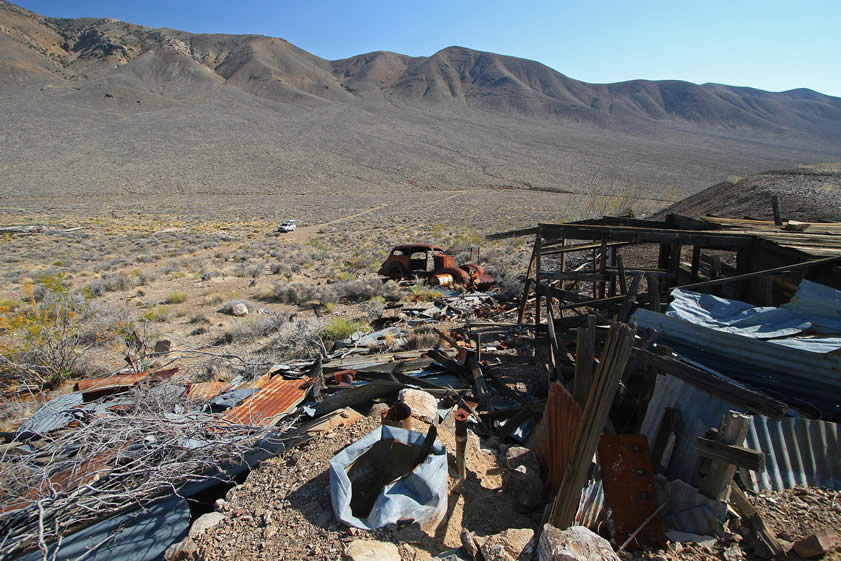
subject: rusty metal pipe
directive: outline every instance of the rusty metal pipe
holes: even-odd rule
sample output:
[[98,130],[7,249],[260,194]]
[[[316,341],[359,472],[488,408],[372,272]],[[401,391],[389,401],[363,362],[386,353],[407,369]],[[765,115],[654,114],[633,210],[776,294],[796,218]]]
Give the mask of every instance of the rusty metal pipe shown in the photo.
[[382,423],[385,425],[408,429],[411,429],[411,408],[403,402],[397,401],[393,406],[383,413],[382,418]]
[[455,412],[455,430],[456,452],[456,469],[458,477],[461,481],[466,478],[466,472],[465,455],[467,439],[467,421],[469,417],[469,413],[465,409],[461,408]]

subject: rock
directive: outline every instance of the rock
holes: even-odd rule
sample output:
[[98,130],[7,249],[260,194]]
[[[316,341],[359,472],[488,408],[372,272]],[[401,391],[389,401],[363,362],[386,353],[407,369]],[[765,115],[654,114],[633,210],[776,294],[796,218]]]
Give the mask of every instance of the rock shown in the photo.
[[470,559],[473,559],[475,561],[479,559],[478,554],[478,547],[474,540],[472,535],[469,530],[465,528],[461,530],[460,538],[463,548],[468,555]]
[[608,541],[582,526],[573,526],[563,531],[545,523],[540,537],[538,549],[538,561],[619,561],[619,558]]
[[183,540],[168,547],[164,553],[164,561],[181,561],[194,559],[198,550],[198,546],[192,538],[188,536]]
[[346,546],[344,554],[345,558],[351,561],[401,561],[401,557],[398,549],[395,544],[381,541],[363,540],[354,540]]
[[504,484],[504,490],[516,498],[518,504],[525,510],[530,511],[542,502],[543,496],[543,484],[540,474],[540,466],[534,453],[526,448],[514,446],[509,448],[506,453],[506,464],[511,471],[506,476]]
[[171,349],[171,341],[166,339],[161,339],[155,343],[154,351],[155,353],[164,354],[169,353]]
[[813,534],[796,542],[792,547],[792,551],[802,558],[807,559],[820,557],[837,548],[841,542],[841,535],[830,533],[824,533],[820,534]]
[[530,529],[508,529],[501,533],[481,539],[479,549],[485,561],[524,561],[530,559],[533,549],[533,542],[534,532]]
[[408,405],[412,412],[412,416],[430,423],[436,422],[438,416],[437,399],[429,393],[419,390],[407,388],[401,390],[398,395],[398,400]]
[[310,427],[306,430],[307,434],[314,435],[321,433],[326,433],[340,426],[350,425],[364,417],[351,408],[343,408],[331,415],[326,416],[327,418]]
[[388,404],[382,403],[374,403],[369,410],[368,417],[374,418],[380,420],[382,416],[389,408]]
[[521,465],[533,465],[539,467],[538,461],[534,453],[529,449],[519,446],[510,446],[505,453],[505,462],[509,470],[514,470]]
[[236,317],[240,317],[248,315],[248,309],[245,303],[240,302],[233,305],[231,309],[231,314]]
[[208,529],[213,528],[225,519],[225,515],[219,512],[209,512],[196,519],[191,526],[189,532],[189,537],[194,539],[203,533]]

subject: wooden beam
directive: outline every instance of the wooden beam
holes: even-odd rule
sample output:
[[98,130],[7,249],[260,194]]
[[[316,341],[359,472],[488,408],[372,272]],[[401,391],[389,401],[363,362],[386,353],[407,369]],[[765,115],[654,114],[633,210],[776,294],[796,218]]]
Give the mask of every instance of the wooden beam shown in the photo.
[[663,243],[670,244],[677,243],[685,245],[699,245],[704,248],[733,250],[740,248],[751,248],[753,241],[754,235],[731,232],[723,232],[703,230],[685,230],[662,228],[643,228],[631,226],[618,226],[567,224],[540,224],[546,241],[562,238],[584,240],[594,240],[625,241],[637,243]]
[[[729,495],[732,481],[737,467],[727,461],[712,459],[707,473],[700,475],[698,487],[699,491],[706,496],[715,500],[727,500]],[[751,424],[751,417],[734,411],[729,411],[725,416],[718,434],[720,442],[724,444],[740,444],[744,441]]]
[[841,262],[841,256],[833,256],[773,268],[717,279],[684,285],[678,287],[685,289],[694,289],[720,285],[747,280],[764,276],[784,273],[824,265]]
[[730,497],[731,503],[734,508],[748,523],[753,529],[759,542],[765,545],[769,550],[773,559],[782,559],[786,558],[786,551],[777,540],[774,534],[769,530],[761,516],[750,503],[742,490],[737,486],[733,486]]
[[631,313],[632,306],[638,293],[642,277],[642,273],[635,273],[632,279],[631,284],[626,295],[618,316],[619,321],[626,322]]
[[774,224],[778,226],[783,226],[781,203],[779,195],[772,195],[772,208],[774,219]]
[[595,316],[589,314],[586,319],[587,325],[577,330],[577,343],[575,371],[573,382],[573,395],[578,403],[584,406],[592,384],[593,370],[595,351]]
[[763,472],[765,468],[765,454],[760,451],[733,444],[727,444],[720,441],[701,437],[697,437],[696,442],[696,448],[699,454],[704,457],[721,461],[730,464],[757,472]]
[[[557,242],[550,244],[546,244],[542,255],[547,256],[596,249],[602,248],[602,243],[600,242],[570,245],[566,246],[561,242]],[[606,242],[607,247],[614,248],[631,245],[631,242]]]
[[532,228],[513,230],[492,234],[485,236],[485,240],[500,240],[535,235],[538,231],[538,227],[532,227]]
[[775,420],[781,419],[789,408],[786,404],[763,394],[736,384],[726,379],[670,357],[658,355],[646,350],[634,348],[634,358],[643,362],[662,372],[676,377],[715,396],[725,399],[734,404]]

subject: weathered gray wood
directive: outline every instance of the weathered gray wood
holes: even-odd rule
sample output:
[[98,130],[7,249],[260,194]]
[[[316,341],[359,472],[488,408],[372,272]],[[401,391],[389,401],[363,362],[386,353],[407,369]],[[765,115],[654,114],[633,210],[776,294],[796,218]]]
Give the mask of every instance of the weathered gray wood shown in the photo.
[[769,530],[760,514],[755,509],[748,500],[743,491],[737,486],[733,486],[730,498],[734,508],[748,523],[753,529],[759,541],[765,545],[769,550],[773,559],[782,559],[786,558],[786,551],[777,540],[774,534]]
[[[737,467],[725,461],[715,459],[710,462],[709,471],[699,478],[698,488],[701,493],[715,500],[727,500],[730,490],[731,483]],[[751,417],[730,410],[726,415],[718,434],[718,440],[725,444],[741,444],[745,439],[751,423]]]
[[648,290],[649,300],[649,304],[651,311],[660,312],[660,297],[659,276],[652,274],[646,275]]
[[772,208],[774,219],[774,223],[778,226],[782,226],[783,222],[782,215],[781,203],[779,195],[772,195]]
[[617,268],[620,293],[623,296],[627,294],[626,274],[622,255],[617,255]]
[[632,306],[638,293],[642,277],[642,273],[636,273],[633,277],[629,288],[619,313],[618,316],[619,321],[626,322],[631,313]]
[[639,243],[678,243],[686,245],[699,245],[706,248],[732,250],[738,248],[751,248],[753,241],[752,235],[729,232],[684,230],[661,228],[643,228],[632,226],[618,226],[567,224],[541,224],[543,235],[547,241],[561,238],[583,240],[597,240],[606,239],[610,241],[627,241]]
[[698,281],[700,265],[701,249],[699,246],[694,246],[693,251],[691,267],[691,282],[696,282]]
[[580,404],[584,406],[592,384],[595,349],[595,318],[592,314],[587,317],[587,326],[577,329],[577,343],[575,373],[573,383],[573,395]]
[[704,457],[717,460],[758,472],[763,472],[765,468],[765,454],[760,451],[733,444],[726,444],[720,441],[701,437],[697,437],[696,448],[699,454]]
[[549,516],[549,523],[558,528],[566,528],[573,524],[580,497],[580,493],[586,481],[592,459],[596,451],[600,437],[608,420],[608,415],[631,352],[635,333],[635,329],[623,323],[615,322],[611,326],[601,356],[598,368],[582,414],[570,463],[566,470]]

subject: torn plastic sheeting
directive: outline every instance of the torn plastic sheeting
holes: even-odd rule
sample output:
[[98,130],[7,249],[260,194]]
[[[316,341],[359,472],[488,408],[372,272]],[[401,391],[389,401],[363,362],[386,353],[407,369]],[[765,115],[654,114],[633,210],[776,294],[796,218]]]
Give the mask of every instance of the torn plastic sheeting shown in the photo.
[[376,443],[384,438],[415,446],[421,446],[425,438],[422,433],[383,425],[338,453],[330,462],[330,490],[332,507],[338,519],[350,526],[371,530],[406,519],[418,522],[423,529],[436,525],[447,512],[447,487],[448,477],[446,448],[436,440],[429,455],[407,476],[386,485],[376,500],[369,516],[363,520],[354,516],[351,509],[352,485],[347,472],[354,462]]
[[338,345],[345,347],[359,347],[382,346],[386,345],[387,340],[389,344],[400,346],[406,343],[406,332],[400,328],[394,327],[389,327],[379,331],[365,334],[359,331],[355,333],[348,338],[338,342]]
[[[55,543],[49,546],[46,558],[61,561],[69,561],[83,558],[89,561],[117,559],[124,561],[149,561],[161,559],[165,550],[172,544],[182,539],[187,533],[191,520],[189,507],[182,497],[159,502],[144,508],[110,518],[65,537],[56,553]],[[18,558],[18,561],[39,561],[43,558],[41,550],[36,550]]]
[[812,323],[786,309],[773,307],[756,307],[741,301],[727,299],[712,295],[676,288],[671,293],[673,300],[667,308],[666,315],[682,319],[701,326],[716,330],[759,339],[769,339],[794,335],[806,331],[812,327]]
[[806,316],[813,325],[813,329],[818,332],[837,333],[841,332],[841,291],[832,288],[824,285],[803,279],[797,291],[789,302],[780,307],[799,315]]

